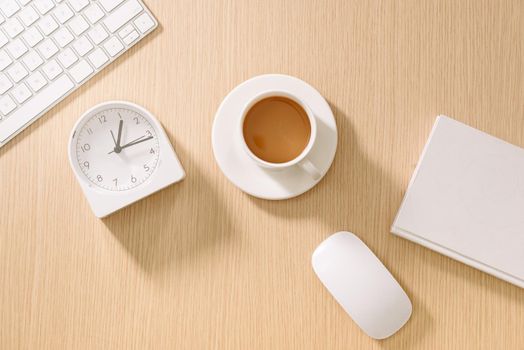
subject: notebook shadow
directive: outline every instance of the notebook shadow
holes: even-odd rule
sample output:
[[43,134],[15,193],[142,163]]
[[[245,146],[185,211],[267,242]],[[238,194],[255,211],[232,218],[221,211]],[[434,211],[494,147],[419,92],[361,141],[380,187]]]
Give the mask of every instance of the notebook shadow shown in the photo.
[[[280,220],[310,219],[314,218],[323,224],[326,236],[337,231],[346,230],[356,233],[384,263],[397,278],[399,262],[393,259],[405,248],[402,241],[390,233],[390,226],[399,207],[387,203],[400,203],[403,191],[401,183],[395,183],[386,171],[373,161],[359,145],[359,139],[353,128],[350,117],[334,104],[330,103],[336,120],[338,131],[338,148],[333,164],[325,176],[314,188],[298,197],[284,201],[268,201],[246,195],[256,206]],[[415,348],[429,332],[433,325],[431,316],[421,301],[409,292],[409,283],[404,283],[398,279],[408,294],[413,304],[413,314],[407,324],[393,337],[388,340],[378,341],[378,345],[390,348],[406,349]],[[417,334],[417,341],[413,341],[412,333]],[[374,140],[363,140],[368,143]]]
[[[518,308],[524,309],[524,290],[517,286],[465,264],[430,250],[428,250],[429,257],[424,260],[431,265],[432,269],[441,271],[448,275],[452,275],[455,278],[464,281],[468,285],[472,285],[479,290],[485,290],[488,295],[495,295],[503,298],[504,300],[509,301]],[[443,259],[447,260],[444,264],[442,261]],[[415,244],[411,242],[409,244]],[[422,247],[420,249],[426,249]]]
[[181,182],[173,185],[104,219],[103,222],[119,243],[138,266],[145,272],[150,275],[158,274],[167,269],[175,269],[182,268],[198,257],[211,253],[220,245],[224,244],[231,239],[232,229],[228,213],[216,194],[215,190],[198,169],[189,160],[186,151],[179,145],[174,146],[182,164],[186,164],[186,178]]

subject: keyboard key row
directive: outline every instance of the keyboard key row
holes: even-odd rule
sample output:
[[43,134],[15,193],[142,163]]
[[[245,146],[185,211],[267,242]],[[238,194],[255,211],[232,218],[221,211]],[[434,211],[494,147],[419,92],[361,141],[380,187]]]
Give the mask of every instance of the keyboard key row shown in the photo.
[[[9,118],[2,122],[0,130],[0,142],[4,142],[14,133],[40,114],[42,111],[47,109],[75,87],[75,85],[67,75],[63,75],[55,81],[44,88],[37,94],[33,98],[29,100],[17,110],[12,113]],[[0,102],[0,113],[4,107]],[[7,103],[5,107],[10,107]]]

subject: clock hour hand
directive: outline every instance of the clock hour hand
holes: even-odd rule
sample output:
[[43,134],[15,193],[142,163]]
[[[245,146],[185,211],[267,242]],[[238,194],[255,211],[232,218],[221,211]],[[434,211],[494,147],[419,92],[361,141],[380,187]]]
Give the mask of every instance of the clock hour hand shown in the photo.
[[121,147],[120,145],[122,132],[123,122],[123,120],[120,120],[119,123],[118,134],[117,139],[116,141],[112,130],[110,130],[111,135],[114,143],[115,145],[114,149],[109,154],[114,152],[116,153],[120,153],[122,148]]
[[120,119],[119,124],[118,134],[115,148],[117,149],[121,149],[120,143],[121,141],[122,131],[123,125],[123,121],[124,120]]

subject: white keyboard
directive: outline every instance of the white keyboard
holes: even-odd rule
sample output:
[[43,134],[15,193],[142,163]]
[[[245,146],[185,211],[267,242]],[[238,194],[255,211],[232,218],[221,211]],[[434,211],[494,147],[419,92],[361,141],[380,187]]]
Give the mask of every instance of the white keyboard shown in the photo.
[[157,27],[158,23],[151,13],[140,0],[0,0],[0,147],[85,82]]

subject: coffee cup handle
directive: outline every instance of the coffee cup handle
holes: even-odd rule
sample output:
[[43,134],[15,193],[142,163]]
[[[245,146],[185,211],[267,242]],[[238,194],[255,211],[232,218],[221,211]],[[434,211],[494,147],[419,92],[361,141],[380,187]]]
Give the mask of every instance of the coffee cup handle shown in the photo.
[[320,179],[321,175],[320,171],[318,169],[310,160],[306,159],[303,159],[299,164],[300,167],[307,173],[316,181],[316,180]]

